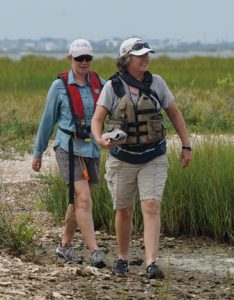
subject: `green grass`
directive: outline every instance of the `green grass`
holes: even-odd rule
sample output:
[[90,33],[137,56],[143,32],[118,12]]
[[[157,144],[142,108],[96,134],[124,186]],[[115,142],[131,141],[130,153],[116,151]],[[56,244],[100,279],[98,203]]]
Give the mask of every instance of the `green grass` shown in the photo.
[[[184,88],[189,89],[197,88],[203,90],[212,90],[219,84],[233,86],[234,70],[234,58],[195,57],[180,59],[173,59],[165,56],[157,58],[151,60],[149,69],[153,73],[160,74],[166,81],[172,90]],[[67,59],[59,60],[52,58],[29,55],[24,57],[18,61],[13,61],[7,58],[0,58],[0,66],[3,71],[0,75],[0,91],[9,93],[21,91],[28,92],[43,91],[47,91],[51,83],[56,77],[59,72],[67,69],[69,66]],[[92,69],[100,74],[104,79],[108,79],[116,71],[115,60],[109,57],[95,59],[92,63]]]
[[61,224],[63,219],[64,219],[67,207],[68,201],[68,197],[67,199],[68,193],[67,188],[59,172],[55,173],[57,174],[41,175],[39,176],[42,182],[46,183],[46,188],[41,192],[38,195],[37,203],[39,209],[48,211],[49,212],[53,215],[55,223],[62,225]]
[[211,139],[196,143],[193,147],[193,160],[190,167],[186,169],[181,169],[179,165],[177,149],[172,150],[169,155],[169,174],[164,194],[162,205],[162,229],[164,233],[175,235],[185,234],[194,236],[201,235],[209,236],[224,241],[228,241],[233,240],[234,234],[234,213],[234,205],[233,201],[234,197],[234,150],[233,143],[217,140]]
[[34,239],[37,231],[36,227],[32,224],[33,218],[29,213],[19,214],[21,213],[16,213],[10,205],[1,203],[0,206],[0,248],[5,248],[10,252],[16,255],[27,254],[34,254],[35,244]]
[[234,69],[234,58],[226,58],[204,57],[196,57],[177,59],[173,59],[165,56],[158,59],[151,60],[150,67],[150,72],[161,74],[168,84],[170,88],[175,89],[179,89],[183,88],[190,89],[197,88],[203,90],[211,90],[215,88],[218,83],[225,82],[229,80],[233,87]]

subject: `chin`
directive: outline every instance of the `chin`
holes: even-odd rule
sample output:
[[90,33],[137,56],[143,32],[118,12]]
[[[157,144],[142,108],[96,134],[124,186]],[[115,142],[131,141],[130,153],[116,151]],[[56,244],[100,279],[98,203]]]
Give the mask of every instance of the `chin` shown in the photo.
[[83,68],[85,69],[81,69],[80,68],[79,73],[83,74],[87,74],[89,70],[88,68]]

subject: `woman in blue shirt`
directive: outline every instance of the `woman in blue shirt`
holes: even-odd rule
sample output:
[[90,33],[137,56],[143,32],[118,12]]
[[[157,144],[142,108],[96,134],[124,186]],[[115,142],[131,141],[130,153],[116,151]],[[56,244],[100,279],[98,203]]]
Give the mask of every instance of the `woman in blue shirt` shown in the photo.
[[92,202],[90,189],[92,184],[98,182],[99,178],[98,166],[100,151],[90,132],[91,119],[95,109],[96,102],[104,82],[96,73],[90,71],[90,63],[94,56],[92,47],[88,41],[83,39],[77,39],[72,42],[69,51],[68,59],[71,65],[71,69],[67,72],[59,74],[58,78],[52,84],[48,93],[47,101],[35,140],[32,164],[32,169],[37,172],[41,170],[43,152],[47,149],[49,140],[52,134],[55,124],[59,124],[54,144],[55,153],[59,169],[65,181],[70,187],[70,199],[66,214],[64,233],[61,241],[56,249],[56,254],[68,263],[82,263],[82,259],[76,254],[72,245],[72,240],[76,232],[77,226],[79,226],[82,236],[91,255],[91,265],[100,268],[105,267],[105,263],[96,242],[94,230],[94,224],[92,214]]

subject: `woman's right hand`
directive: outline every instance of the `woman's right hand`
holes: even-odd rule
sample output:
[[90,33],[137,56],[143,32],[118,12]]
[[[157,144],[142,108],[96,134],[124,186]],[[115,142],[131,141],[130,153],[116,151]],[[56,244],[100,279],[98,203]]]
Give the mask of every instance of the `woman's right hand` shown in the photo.
[[115,147],[116,146],[116,142],[112,141],[109,139],[103,139],[102,137],[97,139],[96,138],[96,143],[101,147],[105,149],[110,149]]

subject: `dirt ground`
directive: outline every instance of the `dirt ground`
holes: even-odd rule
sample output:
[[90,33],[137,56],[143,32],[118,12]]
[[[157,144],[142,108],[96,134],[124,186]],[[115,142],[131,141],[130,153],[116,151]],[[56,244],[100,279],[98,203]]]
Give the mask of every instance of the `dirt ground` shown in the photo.
[[[17,157],[13,160],[0,160],[2,188],[0,201],[9,203],[22,213],[26,211],[33,214],[37,223],[38,229],[37,246],[36,253],[31,257],[18,257],[11,255],[4,249],[0,250],[0,299],[82,299],[161,299],[165,300],[200,299],[234,299],[234,250],[233,245],[221,244],[208,238],[170,237],[161,235],[159,263],[166,275],[165,280],[149,280],[144,277],[145,272],[144,251],[142,236],[133,236],[130,254],[130,273],[128,277],[122,278],[111,275],[111,268],[116,256],[116,238],[103,232],[96,232],[99,247],[104,251],[107,264],[106,268],[99,270],[89,267],[89,256],[78,231],[74,243],[76,249],[84,258],[85,262],[81,265],[66,265],[55,256],[55,249],[61,237],[62,227],[55,225],[50,214],[39,210],[33,201],[41,188],[41,184],[35,177],[31,170],[31,156]],[[45,156],[43,164],[43,173],[54,167],[53,153],[49,150]]]

